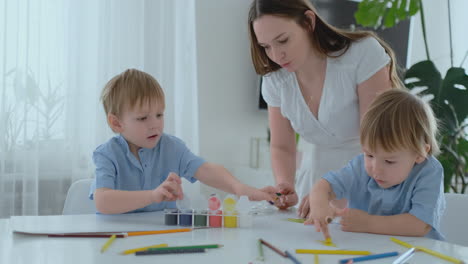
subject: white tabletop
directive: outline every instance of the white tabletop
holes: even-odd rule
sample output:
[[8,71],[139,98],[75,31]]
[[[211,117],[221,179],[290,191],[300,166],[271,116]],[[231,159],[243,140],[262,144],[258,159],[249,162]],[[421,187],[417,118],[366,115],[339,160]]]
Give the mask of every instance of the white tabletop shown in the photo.
[[[294,249],[338,249],[325,246],[316,241],[323,240],[322,233],[316,233],[313,227],[286,221],[288,217],[296,217],[294,212],[278,212],[269,215],[255,216],[253,228],[220,228],[195,230],[191,232],[118,238],[105,253],[100,253],[101,246],[106,242],[107,238],[55,238],[37,235],[14,234],[13,230],[33,232],[45,231],[62,232],[111,231],[126,231],[171,229],[175,227],[165,226],[163,212],[119,215],[33,216],[16,217],[0,220],[0,263],[78,263],[82,264],[123,263],[212,263],[293,263],[288,259],[284,259],[264,246],[265,262],[254,261],[258,255],[257,240],[262,238],[282,250],[287,250],[292,253],[303,263],[314,263],[314,255],[296,254]],[[337,224],[330,224],[333,241],[339,249],[358,250],[368,250],[375,254],[394,251],[403,252],[407,249],[390,241],[391,236],[343,232]],[[119,254],[122,250],[152,245],[166,242],[169,246],[207,244],[224,244],[222,249],[208,249],[206,253],[140,256]],[[431,249],[468,262],[468,248],[448,243],[425,238],[405,237],[396,237],[406,242]],[[418,251],[408,263],[450,263]],[[320,263],[338,263],[338,260],[353,256],[319,255]],[[379,263],[390,263],[398,257],[363,262],[368,264]]]

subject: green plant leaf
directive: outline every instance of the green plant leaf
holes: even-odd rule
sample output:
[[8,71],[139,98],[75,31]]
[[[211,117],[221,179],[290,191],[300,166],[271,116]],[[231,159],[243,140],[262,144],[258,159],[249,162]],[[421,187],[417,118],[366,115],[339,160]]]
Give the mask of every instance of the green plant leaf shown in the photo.
[[468,101],[468,76],[463,68],[451,67],[447,72],[442,84],[440,97],[440,100],[447,100],[453,107],[455,111],[458,123],[461,124],[468,116],[468,109],[467,105]]
[[365,27],[369,27],[378,28],[382,26],[389,28],[395,26],[399,22],[408,18],[416,14],[420,9],[420,5],[419,0],[364,0],[359,3],[358,8],[354,15],[357,23]]
[[[425,93],[434,95],[434,100],[437,105],[441,104],[441,97],[440,97],[442,86],[442,78],[440,73],[437,69],[432,61],[427,60],[416,63],[412,67],[406,71],[404,78],[406,86],[410,89],[417,87],[428,87],[424,92]],[[411,80],[412,77],[415,80]]]

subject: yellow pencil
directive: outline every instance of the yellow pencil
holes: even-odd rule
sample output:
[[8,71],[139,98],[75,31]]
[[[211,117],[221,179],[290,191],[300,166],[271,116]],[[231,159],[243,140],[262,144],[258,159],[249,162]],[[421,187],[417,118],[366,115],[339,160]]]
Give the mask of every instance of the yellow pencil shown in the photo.
[[314,257],[314,264],[319,264],[319,258],[318,254],[315,254]]
[[423,247],[417,246],[416,245],[416,250],[422,251],[426,253],[434,256],[448,261],[454,263],[459,264],[463,264],[465,263],[461,260],[445,255],[440,253]]
[[394,242],[405,247],[409,248],[413,248],[413,247],[417,250],[421,251],[434,256],[448,261],[454,263],[459,264],[463,264],[464,262],[458,259],[448,256],[432,250],[422,247],[418,246],[414,246],[410,244],[392,237],[390,239]]
[[188,232],[193,230],[190,228],[182,228],[180,229],[161,230],[149,231],[143,231],[127,232],[128,236],[135,236],[144,235],[161,234],[171,233],[182,232]]
[[304,249],[296,249],[296,253],[301,254],[327,254],[346,255],[369,255],[372,253],[369,251],[363,251],[343,250],[324,250]]
[[142,251],[146,250],[150,248],[159,248],[166,247],[169,245],[167,244],[159,244],[155,245],[144,247],[132,249],[126,250],[120,253],[124,255],[125,255],[134,253],[138,251]]
[[391,237],[390,236],[390,240],[398,244],[408,248],[412,248],[414,247],[410,244],[395,238]]
[[106,251],[108,248],[113,242],[116,238],[116,235],[115,234],[111,236],[102,247],[100,252],[102,253]]

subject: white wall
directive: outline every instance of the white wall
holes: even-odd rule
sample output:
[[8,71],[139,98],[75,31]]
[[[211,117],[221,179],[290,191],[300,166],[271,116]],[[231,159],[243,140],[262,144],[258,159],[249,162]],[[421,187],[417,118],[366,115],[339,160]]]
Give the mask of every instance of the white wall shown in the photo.
[[250,142],[252,137],[267,137],[267,112],[257,108],[258,78],[251,63],[247,25],[247,16],[250,0],[203,0],[196,2],[196,24],[199,103],[200,155],[209,161],[221,164],[228,168],[249,166],[250,160]]
[[[459,67],[468,48],[468,17],[466,13],[468,10],[468,0],[446,0],[441,1],[427,0],[423,0],[424,14],[425,16],[426,30],[430,56],[443,76],[445,76],[446,71],[450,66],[450,53],[448,11],[447,1],[449,1],[451,6],[452,39],[453,43],[454,61],[454,66]],[[410,44],[409,66],[415,63],[426,59],[426,55],[424,45],[421,24],[420,12],[413,19],[412,24],[413,28],[412,41]],[[468,60],[465,60],[463,67],[468,68]]]

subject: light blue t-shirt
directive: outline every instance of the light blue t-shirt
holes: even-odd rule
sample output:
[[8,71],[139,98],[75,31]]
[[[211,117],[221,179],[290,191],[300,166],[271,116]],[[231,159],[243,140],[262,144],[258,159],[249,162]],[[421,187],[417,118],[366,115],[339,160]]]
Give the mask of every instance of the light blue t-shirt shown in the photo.
[[[89,198],[93,199],[94,190],[101,188],[106,188],[118,190],[136,191],[145,190],[153,190],[166,180],[171,171],[193,183],[197,180],[194,176],[197,170],[205,161],[201,158],[193,154],[186,146],[183,141],[174,136],[163,134],[156,146],[152,149],[142,148],[139,151],[140,162],[130,150],[127,141],[120,135],[114,137],[105,143],[97,147],[93,154],[93,160],[96,167],[95,174],[95,180],[90,189]],[[157,211],[167,208],[175,208],[175,201],[165,201],[160,203],[154,203],[143,208],[138,209],[131,212]]]
[[445,209],[445,202],[443,184],[443,168],[439,161],[432,156],[430,156],[423,162],[414,166],[406,180],[399,184],[386,189],[379,187],[375,180],[367,174],[364,164],[364,155],[361,154],[349,162],[347,166],[338,171],[330,172],[322,177],[329,182],[336,196],[336,199],[346,198],[349,202],[349,208],[360,209],[372,215],[378,215],[385,216],[409,213],[431,226],[431,230],[425,237],[441,240],[445,240],[444,236],[440,233],[440,221]]

